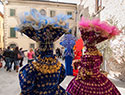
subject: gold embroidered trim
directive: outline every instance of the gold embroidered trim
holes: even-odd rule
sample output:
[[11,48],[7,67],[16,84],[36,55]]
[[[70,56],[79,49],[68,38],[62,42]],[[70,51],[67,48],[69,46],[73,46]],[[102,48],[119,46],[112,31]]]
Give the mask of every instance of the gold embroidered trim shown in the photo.
[[72,63],[80,62],[82,60],[80,59],[75,59],[75,61],[74,59]]
[[96,51],[93,51],[85,53],[85,55],[97,55],[102,56],[102,55],[98,50],[94,50]]
[[[55,73],[60,69],[61,65],[62,64],[58,61],[55,65],[50,65],[44,64],[36,62],[32,62],[32,64],[33,64],[35,69],[38,71],[42,72],[44,74],[51,73]],[[52,62],[53,64],[52,59],[51,61],[48,57],[48,61],[50,61],[50,63],[49,64]],[[54,62],[56,62],[56,59],[53,59]]]

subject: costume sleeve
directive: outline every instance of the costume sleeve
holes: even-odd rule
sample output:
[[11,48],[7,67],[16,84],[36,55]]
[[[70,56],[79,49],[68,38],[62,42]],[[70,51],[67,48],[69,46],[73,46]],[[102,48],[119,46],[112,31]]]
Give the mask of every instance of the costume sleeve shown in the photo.
[[76,71],[78,68],[81,64],[81,59],[78,59],[74,60],[72,64],[73,64],[73,67]]
[[19,77],[21,90],[21,95],[28,95],[28,93],[30,93],[34,87],[35,81],[35,71],[32,64],[28,64],[22,68],[19,73]]
[[60,84],[64,79],[66,77],[64,65],[63,67],[63,64],[60,70],[59,83]]

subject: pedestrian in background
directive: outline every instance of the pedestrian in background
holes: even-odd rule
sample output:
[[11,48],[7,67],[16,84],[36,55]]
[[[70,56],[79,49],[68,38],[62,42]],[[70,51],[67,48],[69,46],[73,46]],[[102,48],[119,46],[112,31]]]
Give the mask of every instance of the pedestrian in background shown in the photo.
[[20,60],[20,62],[19,66],[22,67],[23,65],[23,61],[25,56],[24,52],[28,51],[27,50],[23,50],[23,48],[19,48],[21,49],[19,51],[22,57]]
[[2,59],[2,48],[0,48],[0,59]]
[[32,62],[34,59],[35,54],[34,53],[32,48],[31,48],[27,55],[28,59],[28,63],[32,63]]
[[19,48],[17,46],[14,50],[14,56],[15,54],[14,59],[14,64],[16,67],[16,72],[18,72],[19,66],[19,60],[21,59],[21,55],[19,51]]
[[2,48],[0,48],[0,68],[1,68],[3,64],[2,63],[2,57],[3,59],[2,52]]
[[[10,58],[10,72],[12,68],[12,65],[14,62],[15,55],[14,50],[14,48],[11,49]],[[16,65],[14,63],[14,70],[16,70]]]
[[58,47],[56,50],[56,56],[59,58],[60,51]]
[[9,45],[5,51],[4,51],[3,55],[5,62],[5,64],[4,68],[6,68],[6,71],[9,71],[10,65],[10,59],[11,51]]

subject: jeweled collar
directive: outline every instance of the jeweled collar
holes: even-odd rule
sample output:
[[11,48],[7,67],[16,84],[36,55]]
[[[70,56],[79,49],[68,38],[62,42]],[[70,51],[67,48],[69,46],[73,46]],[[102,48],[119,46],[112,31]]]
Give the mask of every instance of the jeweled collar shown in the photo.
[[60,68],[61,68],[61,64],[54,55],[52,58],[52,56],[50,57],[45,57],[45,56],[41,58],[40,55],[38,59],[37,57],[38,61],[37,59],[36,62],[32,62],[33,65],[36,70],[44,74],[51,73],[57,73]]
[[47,55],[43,56],[39,55],[40,56],[35,58],[36,62],[40,64],[53,65],[57,64],[58,61],[55,55]]

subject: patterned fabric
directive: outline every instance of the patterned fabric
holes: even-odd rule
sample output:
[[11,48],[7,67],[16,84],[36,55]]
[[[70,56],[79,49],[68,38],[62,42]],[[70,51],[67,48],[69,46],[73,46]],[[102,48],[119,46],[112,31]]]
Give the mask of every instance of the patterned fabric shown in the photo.
[[77,68],[79,67],[80,68],[79,71],[78,75],[71,81],[67,88],[67,91],[72,95],[121,95],[117,89],[112,83],[109,79],[102,74],[101,74],[99,70],[100,70],[100,66],[102,62],[102,56],[100,52],[96,49],[97,48],[93,46],[86,49],[88,50],[85,51],[85,55],[82,56],[81,61],[79,59],[79,61],[74,63]]
[[21,91],[21,95],[71,95],[67,93],[69,92],[67,92],[60,86],[59,85],[63,80],[65,77],[65,70],[63,65],[61,65],[61,67],[57,70],[58,71],[50,74],[48,73],[45,74],[35,68],[35,64],[27,64],[26,66],[21,69],[19,75],[20,81]]
[[57,27],[56,29],[53,25],[48,25],[44,27],[39,30],[35,30],[33,27],[29,26],[23,26],[25,27],[21,30],[20,31],[20,32],[25,34],[26,35],[30,38],[33,39],[33,40],[38,42],[39,41],[43,43],[51,43],[55,41],[67,31],[61,27]]

